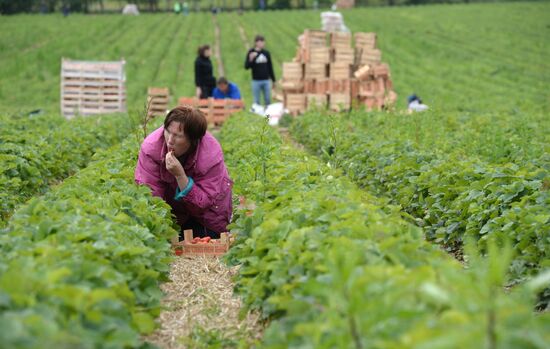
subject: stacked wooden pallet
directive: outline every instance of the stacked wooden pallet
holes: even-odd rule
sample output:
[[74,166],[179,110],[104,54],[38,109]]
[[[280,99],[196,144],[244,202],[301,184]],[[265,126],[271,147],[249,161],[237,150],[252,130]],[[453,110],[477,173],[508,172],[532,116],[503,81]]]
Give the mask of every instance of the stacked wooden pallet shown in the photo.
[[61,112],[67,118],[71,118],[78,114],[81,115],[91,115],[109,113],[126,112],[126,102],[125,73],[124,71],[125,61],[102,62],[94,61],[78,61],[62,59],[61,70]]
[[355,33],[354,37],[356,54],[359,69],[353,74],[357,80],[353,98],[357,100],[359,105],[363,105],[368,110],[387,108],[395,104],[398,95],[393,91],[393,85],[388,64],[381,62],[381,51],[376,47],[377,39],[376,33]]
[[381,51],[376,48],[376,44],[377,40],[376,33],[355,33],[354,37],[357,60],[359,66],[368,65],[376,65],[381,63]]
[[244,110],[244,104],[243,100],[221,99],[215,99],[211,98],[205,99],[200,99],[193,97],[181,97],[178,102],[179,105],[187,105],[198,109],[203,112],[209,125],[214,125],[218,126],[224,123],[229,118],[231,114]]
[[[388,64],[382,64],[380,51],[376,49],[376,33],[356,33],[354,37],[355,47],[352,46],[352,33],[340,32],[328,33],[324,31],[306,30],[299,39],[300,45],[298,52],[293,62],[283,63],[283,77],[280,83],[285,107],[294,115],[302,113],[307,109],[316,108],[327,106],[334,111],[346,110],[357,104],[364,105],[367,109],[388,107],[389,103],[394,102],[396,97],[392,90],[392,86]],[[363,72],[357,76],[358,71]]]
[[397,99],[397,95],[393,90],[393,85],[390,76],[389,66],[384,63],[373,66],[366,65],[354,73],[356,78],[355,85],[353,89],[354,96],[358,100],[359,104],[364,106],[368,110],[387,108],[395,103]]
[[147,109],[147,116],[150,117],[161,116],[165,116],[167,111],[169,107],[169,89],[167,88],[150,87],[148,90]]

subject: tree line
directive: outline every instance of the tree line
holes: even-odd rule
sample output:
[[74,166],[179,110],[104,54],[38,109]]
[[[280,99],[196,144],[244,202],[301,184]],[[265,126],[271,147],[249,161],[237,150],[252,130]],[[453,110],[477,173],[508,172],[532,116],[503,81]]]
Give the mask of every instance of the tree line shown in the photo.
[[[120,11],[128,3],[138,4],[140,11],[154,12],[159,11],[171,11],[175,2],[187,2],[192,11],[210,10],[215,7],[224,10],[293,9],[329,8],[337,0],[132,0],[128,1],[123,0],[7,0],[0,0],[0,14],[33,13],[52,13],[64,10],[72,12],[105,12]],[[357,7],[373,6],[416,5],[434,3],[462,3],[486,1],[492,0],[355,0]]]

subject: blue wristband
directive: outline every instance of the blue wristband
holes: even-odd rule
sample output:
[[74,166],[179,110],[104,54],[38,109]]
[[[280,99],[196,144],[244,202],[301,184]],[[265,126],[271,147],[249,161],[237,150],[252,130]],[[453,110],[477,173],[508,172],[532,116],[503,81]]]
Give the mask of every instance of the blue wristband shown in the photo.
[[178,201],[184,198],[191,190],[194,184],[194,182],[192,178],[190,177],[188,177],[188,183],[186,187],[185,187],[183,191],[180,191],[179,186],[176,189],[176,194],[174,198],[177,202]]

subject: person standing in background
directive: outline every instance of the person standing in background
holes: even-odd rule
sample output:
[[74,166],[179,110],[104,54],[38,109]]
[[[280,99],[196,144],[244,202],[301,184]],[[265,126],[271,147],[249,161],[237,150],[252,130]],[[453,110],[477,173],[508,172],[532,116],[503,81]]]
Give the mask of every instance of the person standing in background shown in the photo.
[[212,92],[216,85],[216,80],[213,74],[213,67],[210,58],[211,54],[210,45],[201,45],[198,50],[198,56],[195,61],[195,77],[196,93],[196,97],[203,99],[207,98],[212,97]]
[[70,13],[70,9],[69,4],[68,5],[65,1],[62,6],[62,12],[64,17],[68,17],[69,13]]
[[252,73],[252,88],[254,103],[256,104],[260,104],[260,95],[263,91],[265,106],[269,105],[271,102],[271,90],[272,86],[271,82],[275,83],[276,81],[271,58],[270,53],[264,49],[265,45],[265,40],[263,36],[257,35],[255,38],[255,47],[248,51],[245,61],[245,69],[251,69]]

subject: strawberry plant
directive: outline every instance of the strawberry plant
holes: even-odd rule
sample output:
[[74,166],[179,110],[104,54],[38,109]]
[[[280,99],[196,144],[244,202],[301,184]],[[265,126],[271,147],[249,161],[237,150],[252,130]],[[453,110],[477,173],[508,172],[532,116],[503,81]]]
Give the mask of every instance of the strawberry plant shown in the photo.
[[159,281],[166,280],[172,253],[168,239],[177,233],[172,228],[170,209],[162,200],[152,197],[148,188],[133,184],[133,171],[137,158],[135,140],[130,137],[121,144],[98,152],[89,166],[41,197],[33,198],[13,215],[7,227],[0,232],[0,338],[3,345],[10,348],[63,347],[95,348],[102,347],[120,348],[141,346],[140,333],[149,333],[155,328],[154,319],[159,313],[162,294],[159,288]]
[[36,117],[13,117],[3,116],[0,121],[0,221],[6,220],[17,205],[21,204],[33,196],[45,192],[50,185],[74,173],[87,164],[94,153],[99,150],[104,149],[118,142],[129,134],[133,123],[127,116],[119,115],[79,118],[68,121],[59,116],[48,115]]
[[[468,236],[476,240],[481,251],[485,251],[487,241],[494,238],[502,244],[507,240],[511,241],[515,254],[510,270],[511,282],[516,282],[541,270],[549,267],[549,252],[550,217],[547,213],[550,209],[550,197],[545,185],[549,180],[547,155],[541,155],[538,159],[491,163],[473,156],[463,156],[457,148],[452,153],[440,152],[438,148],[428,149],[416,144],[409,138],[400,136],[400,129],[395,121],[395,127],[389,129],[378,124],[379,117],[358,113],[350,118],[340,117],[338,122],[342,141],[335,156],[327,156],[325,150],[331,146],[329,133],[318,115],[310,114],[299,119],[291,129],[298,140],[314,151],[339,164],[353,180],[377,194],[389,197],[394,204],[401,206],[406,213],[411,215],[419,226],[423,227],[427,237],[453,250],[459,248]],[[368,119],[373,119],[373,128],[356,127],[359,123],[366,124]],[[432,137],[430,129],[426,128],[421,133]],[[403,116],[384,115],[385,118],[407,118]],[[543,144],[523,145],[535,148]],[[503,115],[501,123],[506,123],[507,118]],[[534,150],[533,154],[540,154],[541,150]],[[356,121],[362,117],[363,121]]]
[[281,142],[273,129],[268,138],[274,149],[268,160],[270,181],[255,183],[248,164],[256,161],[250,149],[256,145],[263,122],[255,116],[240,115],[233,117],[223,127],[220,136],[229,168],[235,181],[235,191],[257,205],[252,215],[238,210],[232,229],[238,237],[227,258],[228,262],[241,265],[236,281],[236,289],[248,307],[259,310],[270,321],[261,346],[268,348],[346,348],[497,347],[509,348],[520,347],[543,348],[548,338],[548,314],[533,315],[534,293],[547,282],[547,275],[542,275],[534,285],[521,285],[508,294],[502,288],[511,253],[509,248],[497,250],[490,243],[491,259],[480,258],[473,247],[467,252],[468,270],[434,245],[424,241],[421,229],[403,220],[398,206],[388,205],[387,200],[375,197],[356,187],[338,170],[334,170],[309,155]]

